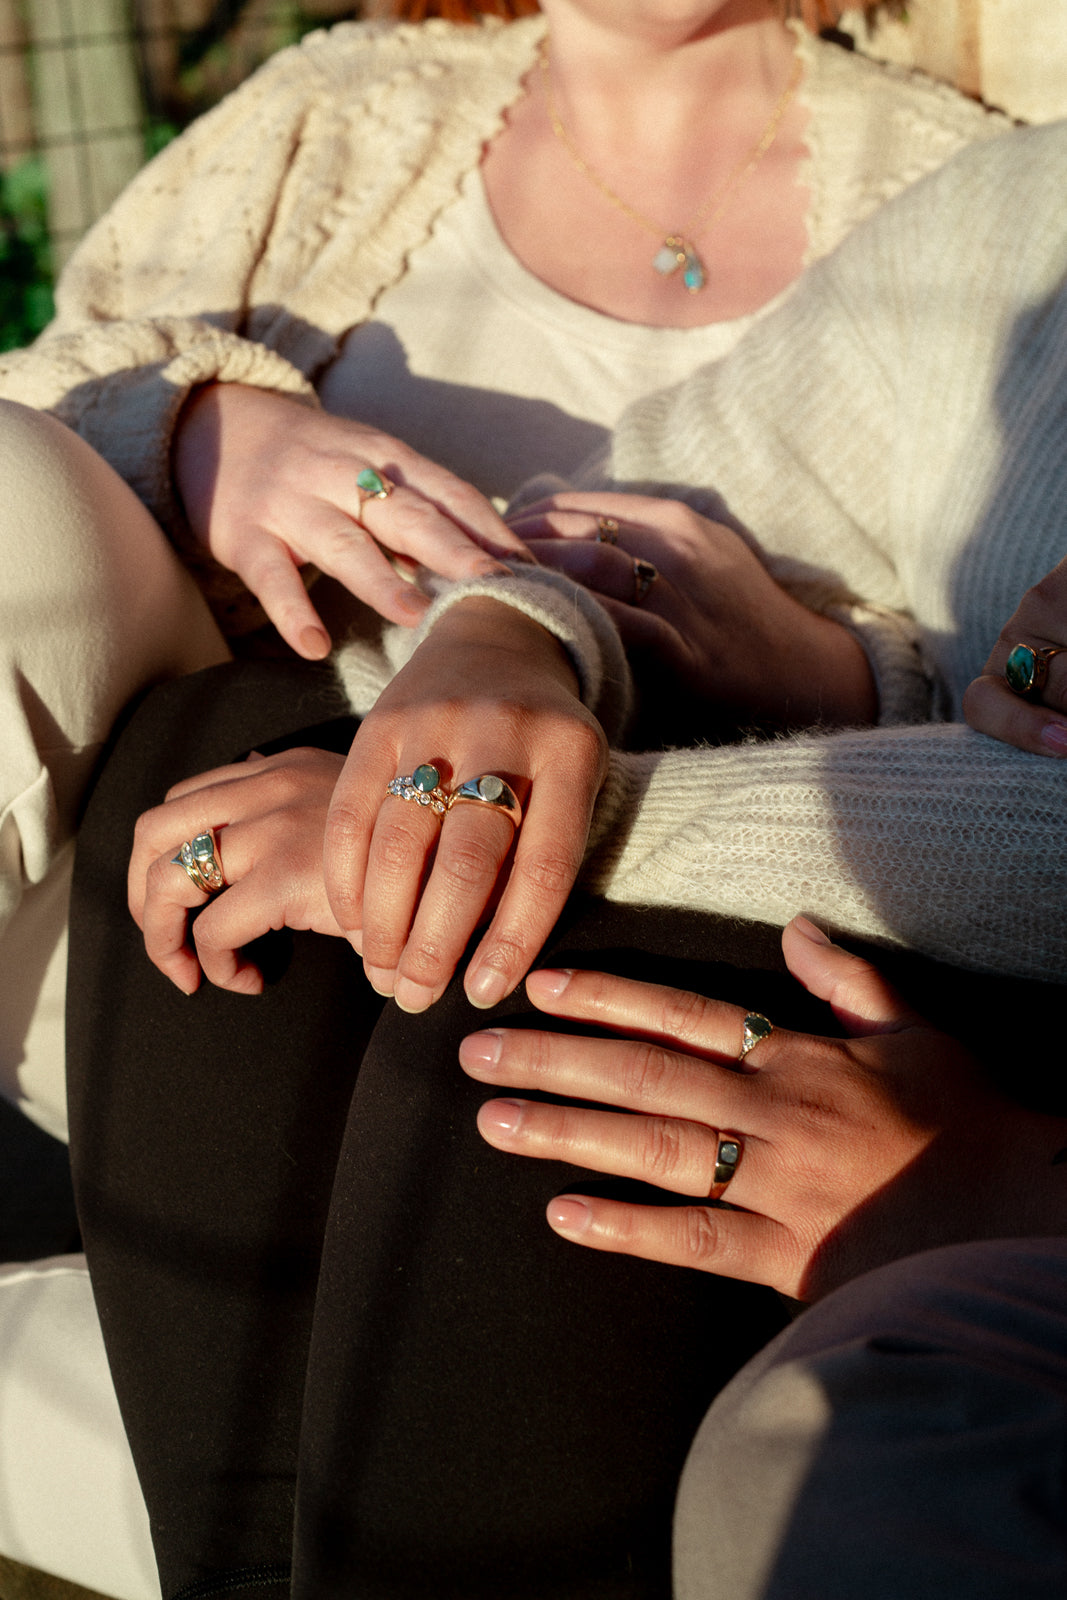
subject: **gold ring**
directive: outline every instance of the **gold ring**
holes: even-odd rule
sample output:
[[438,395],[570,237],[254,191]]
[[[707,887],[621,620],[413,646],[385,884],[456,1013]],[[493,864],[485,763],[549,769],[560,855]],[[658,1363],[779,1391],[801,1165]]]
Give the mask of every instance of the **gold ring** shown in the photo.
[[619,524],[616,519],[609,517],[597,517],[596,542],[614,545],[618,544]]
[[172,863],[181,866],[195,886],[203,892],[210,895],[218,892],[226,886],[216,851],[216,845],[213,831],[209,830],[182,844],[177,855],[172,859]]
[[1017,643],[1012,649],[1005,664],[1004,675],[1012,692],[1024,698],[1036,698],[1043,690],[1048,678],[1049,663],[1054,656],[1064,652],[1065,647],[1047,647],[1036,649],[1023,643]]
[[658,569],[650,562],[634,557],[632,565],[634,588],[633,605],[640,605],[644,600],[659,576]]
[[708,1198],[716,1201],[721,1197],[734,1175],[744,1152],[744,1143],[740,1136],[726,1131],[720,1131],[718,1135],[713,1179]]
[[448,807],[449,797],[440,787],[440,775],[437,768],[428,762],[418,766],[412,774],[396,777],[388,784],[386,794],[427,807],[438,817],[443,816]]
[[384,500],[390,495],[394,487],[393,483],[383,474],[370,467],[360,471],[356,479],[356,487],[360,497],[357,513],[357,519],[361,519],[365,504],[368,499]]
[[773,1032],[773,1024],[762,1014],[749,1012],[744,1018],[742,1044],[737,1060],[743,1061],[754,1047]]
[[456,804],[471,803],[486,805],[505,814],[517,830],[522,820],[522,811],[516,796],[509,786],[495,774],[485,774],[461,783],[454,791],[448,801],[449,809]]

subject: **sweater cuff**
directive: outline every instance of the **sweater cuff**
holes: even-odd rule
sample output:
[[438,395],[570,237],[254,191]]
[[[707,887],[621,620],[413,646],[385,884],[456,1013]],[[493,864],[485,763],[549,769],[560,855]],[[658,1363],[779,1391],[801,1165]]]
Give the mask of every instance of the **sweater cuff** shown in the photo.
[[866,654],[878,696],[878,726],[889,727],[925,723],[944,715],[934,682],[923,661],[918,628],[911,618],[888,608],[856,602],[828,606],[823,613],[852,633]]
[[[516,609],[546,629],[564,647],[578,677],[580,698],[600,723],[609,741],[618,740],[629,716],[632,703],[632,682],[621,639],[605,610],[588,591],[556,571],[514,562],[506,574],[494,574],[468,582],[450,583],[437,579],[429,580],[435,601],[416,630],[391,625],[382,636],[389,668],[386,680],[400,670],[444,613],[460,601],[475,597],[486,597]],[[354,655],[350,668],[340,659],[337,666],[347,691],[349,682],[364,701],[375,678],[362,654]],[[352,703],[358,713],[369,707]]]

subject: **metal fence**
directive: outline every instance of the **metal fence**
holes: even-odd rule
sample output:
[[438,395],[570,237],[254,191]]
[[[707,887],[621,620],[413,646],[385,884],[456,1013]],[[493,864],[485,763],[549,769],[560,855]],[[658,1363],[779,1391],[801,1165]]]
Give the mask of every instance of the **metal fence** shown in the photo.
[[0,349],[15,347],[33,336],[51,315],[51,279],[87,227],[101,214],[145,160],[195,116],[223,96],[274,50],[299,38],[307,29],[359,14],[360,7],[341,0],[61,0],[0,0]]

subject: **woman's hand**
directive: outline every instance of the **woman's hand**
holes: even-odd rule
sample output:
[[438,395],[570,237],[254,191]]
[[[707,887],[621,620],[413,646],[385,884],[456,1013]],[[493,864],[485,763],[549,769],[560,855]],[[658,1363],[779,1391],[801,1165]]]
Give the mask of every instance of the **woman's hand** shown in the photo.
[[[137,824],[128,877],[129,908],[144,934],[148,958],[186,994],[196,991],[202,971],[211,983],[238,993],[260,993],[264,984],[260,973],[242,949],[271,929],[286,927],[339,935],[323,883],[322,854],[326,814],[344,758],[321,750],[297,749],[267,758],[255,755],[246,762],[216,769],[174,786],[163,804],[142,815]],[[209,898],[173,860],[182,842],[212,829],[216,834],[216,853],[227,888]],[[190,936],[190,912],[201,909]]]
[[585,1038],[503,1029],[471,1035],[460,1048],[460,1063],[475,1079],[623,1107],[630,1114],[509,1099],[488,1101],[479,1114],[479,1131],[499,1150],[559,1160],[647,1182],[686,1196],[710,1196],[720,1135],[739,1135],[743,1151],[724,1195],[730,1206],[654,1207],[580,1195],[563,1195],[549,1205],[549,1223],[563,1236],[587,1245],[766,1283],[792,1296],[812,1299],[877,1264],[939,1244],[968,1239],[1061,1231],[1067,1219],[1067,1168],[1053,1162],[1067,1135],[1067,1122],[1016,1108],[991,1089],[966,1049],[913,1014],[869,964],[833,946],[809,923],[799,918],[784,931],[783,944],[790,970],[814,993],[827,1000],[853,1037],[843,1041],[775,1031],[739,1062],[744,1014],[738,1007],[597,973],[538,971],[526,981],[530,1000],[543,1011],[638,1038]]
[[[525,974],[560,913],[581,865],[594,803],[606,771],[607,744],[599,725],[578,701],[575,674],[557,640],[521,613],[494,600],[472,598],[448,610],[362,723],[332,798],[324,854],[326,886],[336,922],[362,956],[372,985],[411,1013],[424,1010],[442,994],[473,932],[491,911],[491,921],[466,971],[465,988],[471,1003],[488,1008],[516,985]],[[432,763],[445,790],[490,773],[511,786],[524,811],[518,830],[498,808],[478,803],[456,805],[440,819],[427,807],[386,794],[389,782]]]
[[[966,720],[978,731],[1038,754],[1067,758],[1067,558],[1024,595],[1017,609],[1005,625],[981,675],[970,684],[962,701]],[[1036,650],[1051,646],[1066,652],[1049,659],[1046,683],[1037,695],[1024,698],[1011,690],[1003,673],[1010,651],[1021,642]]]
[[[738,721],[762,721],[778,726],[853,725],[873,722],[877,713],[876,694],[866,655],[853,635],[841,625],[808,609],[778,585],[750,547],[730,528],[707,520],[679,502],[622,494],[564,493],[518,512],[509,523],[543,564],[562,570],[598,594],[620,630],[644,697],[658,723],[680,697]],[[651,563],[657,575],[646,588],[639,562]]]
[[[430,603],[389,561],[387,551],[410,571],[419,565],[450,579],[466,579],[501,570],[500,557],[529,559],[528,553],[478,491],[393,438],[369,427],[330,415],[273,392],[239,384],[213,384],[196,391],[181,413],[173,450],[174,476],[193,531],[219,563],[240,576],[292,649],[311,660],[326,656],[331,642],[300,577],[299,565],[310,561],[390,621],[414,625]],[[357,487],[357,475],[370,467],[396,485],[386,499],[367,498]]]

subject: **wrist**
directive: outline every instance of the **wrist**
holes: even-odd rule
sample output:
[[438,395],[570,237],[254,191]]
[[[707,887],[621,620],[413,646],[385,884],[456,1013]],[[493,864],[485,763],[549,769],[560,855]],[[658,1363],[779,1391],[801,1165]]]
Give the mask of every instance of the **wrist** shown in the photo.
[[578,674],[565,647],[547,627],[509,604],[484,595],[473,595],[454,601],[434,622],[429,636],[437,643],[456,650],[489,652],[521,662],[523,669],[554,677],[568,692],[578,698],[580,691]]

